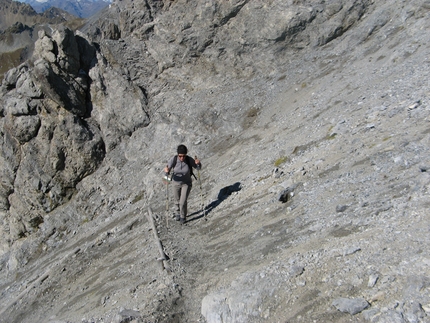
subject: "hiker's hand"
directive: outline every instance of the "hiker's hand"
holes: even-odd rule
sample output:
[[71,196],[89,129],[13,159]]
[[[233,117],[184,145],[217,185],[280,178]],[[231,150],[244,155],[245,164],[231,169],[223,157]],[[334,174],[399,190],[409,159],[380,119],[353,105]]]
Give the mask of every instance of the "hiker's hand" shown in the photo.
[[164,171],[167,175],[169,172],[169,170],[168,166],[165,166]]
[[196,165],[200,165],[200,163],[199,158],[198,160],[196,156],[195,161]]

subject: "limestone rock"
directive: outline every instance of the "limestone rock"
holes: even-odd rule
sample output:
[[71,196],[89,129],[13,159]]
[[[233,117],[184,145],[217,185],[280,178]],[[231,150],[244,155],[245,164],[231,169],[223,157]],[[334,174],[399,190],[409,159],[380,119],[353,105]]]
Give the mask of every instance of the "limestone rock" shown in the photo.
[[[84,177],[93,172],[104,157],[104,144],[99,131],[91,122],[80,119],[86,112],[88,84],[80,85],[73,79],[79,68],[79,56],[78,45],[71,30],[64,29],[52,39],[42,32],[36,46],[35,57],[42,57],[37,60],[34,70],[27,64],[11,70],[6,76],[2,86],[2,127],[1,131],[2,168],[7,176],[3,177],[5,187],[14,188],[2,191],[2,200],[7,201],[1,204],[10,214],[4,218],[9,218],[11,239],[14,240],[38,227],[45,213],[49,212],[69,199],[75,190],[76,184]],[[54,53],[54,47],[61,49],[57,58]],[[50,94],[53,101],[43,97]]]
[[346,312],[352,315],[354,315],[361,312],[367,308],[368,306],[369,308],[369,303],[365,300],[361,298],[359,299],[337,298],[339,299],[334,300],[332,304],[340,311],[342,312]]

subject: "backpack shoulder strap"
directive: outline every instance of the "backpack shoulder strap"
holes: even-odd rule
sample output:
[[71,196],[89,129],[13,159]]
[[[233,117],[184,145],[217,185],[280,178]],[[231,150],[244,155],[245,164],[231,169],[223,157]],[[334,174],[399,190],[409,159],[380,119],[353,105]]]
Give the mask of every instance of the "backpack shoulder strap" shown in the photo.
[[193,169],[191,165],[190,159],[191,158],[187,155],[185,159],[185,163],[186,162],[188,166],[190,171],[190,175],[192,176],[196,179],[197,179],[193,172]]

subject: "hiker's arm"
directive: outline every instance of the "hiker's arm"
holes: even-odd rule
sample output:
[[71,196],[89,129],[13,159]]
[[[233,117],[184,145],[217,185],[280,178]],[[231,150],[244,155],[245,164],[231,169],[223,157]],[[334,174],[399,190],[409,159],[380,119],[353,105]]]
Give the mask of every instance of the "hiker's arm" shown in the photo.
[[173,162],[173,157],[169,159],[167,164],[164,169],[164,172],[167,174],[169,174],[171,170],[173,165],[172,166]]
[[194,159],[195,167],[196,169],[200,170],[202,166],[200,161],[197,157]]

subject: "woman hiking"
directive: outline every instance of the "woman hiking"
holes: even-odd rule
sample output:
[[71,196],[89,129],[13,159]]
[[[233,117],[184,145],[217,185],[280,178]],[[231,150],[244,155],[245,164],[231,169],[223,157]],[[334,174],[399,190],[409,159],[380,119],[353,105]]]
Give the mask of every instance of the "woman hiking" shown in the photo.
[[201,168],[201,163],[197,158],[195,159],[187,155],[188,151],[187,147],[182,144],[177,147],[177,155],[170,158],[167,165],[164,169],[167,177],[172,169],[173,172],[172,177],[172,181],[175,203],[175,214],[176,220],[183,224],[185,223],[187,215],[187,200],[192,187],[192,174],[194,177],[192,170],[194,168],[200,170]]

